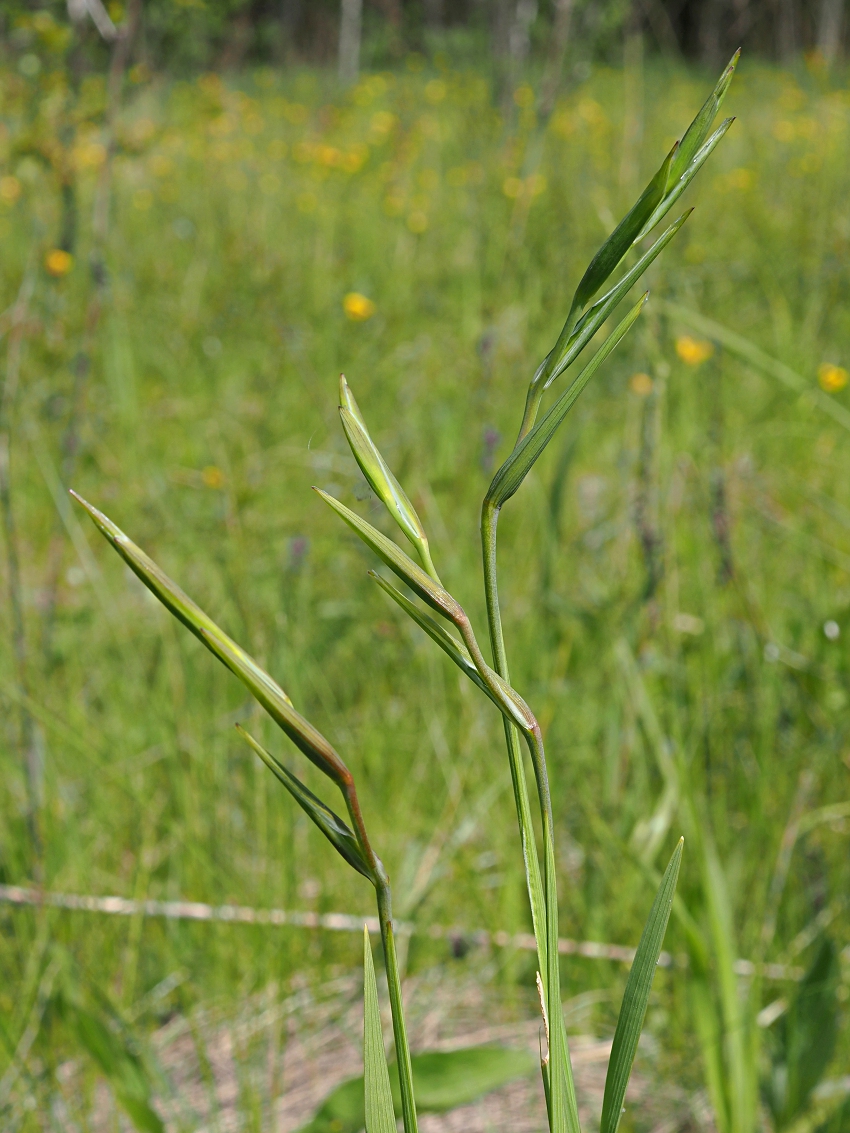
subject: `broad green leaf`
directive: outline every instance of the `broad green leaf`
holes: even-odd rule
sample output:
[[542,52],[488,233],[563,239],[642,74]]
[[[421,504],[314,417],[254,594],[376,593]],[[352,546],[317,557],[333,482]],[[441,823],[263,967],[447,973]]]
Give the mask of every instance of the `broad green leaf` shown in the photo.
[[679,148],[677,142],[638,200],[595,254],[576,290],[572,305],[572,312],[583,310],[616,268],[649,218],[661,202],[667,190],[673,161]]
[[571,385],[546,414],[520,442],[497,472],[488,490],[486,498],[498,509],[515,493],[547,445],[590,379],[619,343],[637,319],[648,297],[647,291],[612,333]]
[[680,197],[731,126],[735,118],[727,118],[699,150],[681,176],[671,187],[663,200],[641,230],[635,240],[636,245],[659,223]]
[[347,824],[318,798],[293,774],[237,723],[237,731],[284,786],[343,858],[355,869],[370,880],[374,881],[374,877],[363,855],[356,837]]
[[671,183],[681,177],[705,142],[733,77],[740,55],[740,48],[733,56],[721,75],[716,86],[690,125],[682,139],[671,170]]
[[340,756],[319,732],[293,708],[291,700],[275,681],[243,650],[229,637],[138,547],[110,520],[76,493],[72,492],[98,528],[139,578],[170,611],[205,644],[208,649],[243,682],[255,698],[296,745],[317,767],[338,783],[348,779],[349,773]]
[[838,957],[833,943],[825,937],[820,940],[811,965],[796,990],[785,1014],[777,1020],[774,1031],[771,1072],[764,1091],[773,1117],[774,1129],[781,1130],[785,1128],[807,1109],[812,1092],[824,1075],[833,1055],[837,1036],[838,1010],[837,988],[839,973]]
[[368,930],[364,925],[364,1113],[366,1133],[396,1133],[396,1123],[389,1074],[384,1046],[374,967]]
[[[418,1112],[442,1113],[470,1103],[478,1098],[514,1080],[534,1074],[538,1060],[527,1051],[496,1046],[478,1046],[447,1052],[428,1052],[411,1057]],[[326,1098],[312,1120],[299,1133],[359,1133],[364,1127],[364,1088],[362,1076],[345,1081]],[[388,1067],[396,1117],[402,1115],[396,1064]]]
[[333,497],[318,488],[314,488],[318,495],[333,509],[378,556],[399,577],[420,597],[435,610],[452,620],[463,615],[462,608],[442,586],[436,582],[392,541]]
[[605,1086],[600,1133],[616,1133],[621,1115],[622,1107],[649,999],[653,979],[670,915],[680,866],[684,841],[680,839],[663,877],[648,918],[629,973],[613,1042]]
[[610,290],[587,310],[572,331],[563,349],[556,355],[558,344],[552,354],[557,357],[543,386],[546,390],[576,358],[599,329],[617,305],[677,233],[693,211],[689,209],[662,234],[648,250]]
[[112,1087],[116,1099],[141,1133],[165,1133],[164,1123],[152,1107],[153,1088],[143,1062],[119,1029],[114,1029],[107,1025],[108,1014],[104,1018],[64,995],[61,999],[61,1010],[69,1022],[80,1045],[95,1062]]
[[401,486],[372,440],[356,402],[344,375],[340,375],[340,415],[344,431],[353,454],[361,470],[375,493],[382,501],[392,517],[416,549],[424,569],[435,581],[439,581],[431,558],[428,540],[423,526],[415,509]]

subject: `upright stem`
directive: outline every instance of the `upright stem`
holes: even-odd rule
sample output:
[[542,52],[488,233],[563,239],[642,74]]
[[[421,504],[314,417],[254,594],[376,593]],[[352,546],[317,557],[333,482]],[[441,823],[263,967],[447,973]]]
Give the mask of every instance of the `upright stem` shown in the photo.
[[[541,977],[546,981],[548,969],[546,953],[545,902],[543,885],[535,838],[519,732],[515,725],[504,719],[505,734],[521,838],[534,931],[538,949],[538,960]],[[496,571],[496,543],[498,510],[485,500],[481,523],[484,569],[485,597],[494,668],[505,681],[510,681],[500,615]]]
[[384,876],[376,884],[377,902],[390,1000],[402,1106],[402,1114],[405,1133],[418,1133],[418,1129],[413,1086],[411,1060],[404,1018],[400,976],[395,946],[392,917],[390,884]]
[[[529,842],[531,853],[526,854],[527,878],[549,1025],[550,1043],[549,1080],[544,1079],[547,1089],[547,1104],[555,1108],[550,1114],[551,1128],[567,1128],[576,1133],[576,1100],[560,995],[558,944],[558,914],[553,822],[549,781],[541,732],[536,720],[527,738],[534,768],[542,818],[545,870],[542,886],[517,729],[505,719],[508,748],[524,853]],[[485,499],[481,520],[486,605],[495,669],[505,681],[510,681],[499,607],[497,579],[497,537],[498,509]],[[556,1085],[550,1080],[553,1073],[564,1078]],[[516,791],[517,781],[522,783],[522,793]]]

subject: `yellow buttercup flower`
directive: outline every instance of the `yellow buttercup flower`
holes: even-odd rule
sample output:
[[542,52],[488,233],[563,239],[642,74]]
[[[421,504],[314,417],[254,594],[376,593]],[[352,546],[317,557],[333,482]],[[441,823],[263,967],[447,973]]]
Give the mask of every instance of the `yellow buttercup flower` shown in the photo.
[[205,486],[212,489],[220,489],[224,486],[225,478],[221,469],[217,466],[213,465],[209,465],[204,468],[202,472],[202,479]]
[[372,317],[376,311],[376,306],[374,302],[365,296],[357,292],[350,292],[343,298],[343,308],[346,316],[353,321],[364,321]]
[[693,338],[689,336],[681,336],[676,341],[676,351],[679,357],[688,365],[697,366],[712,356],[714,352],[714,346],[710,341]]
[[632,392],[641,397],[647,397],[653,391],[653,380],[646,372],[637,372],[629,380],[629,385]]
[[60,278],[69,273],[73,266],[73,258],[71,254],[61,249],[53,249],[45,256],[45,267],[49,274],[57,278]]
[[830,393],[838,392],[846,386],[850,377],[847,368],[824,361],[818,368],[818,381],[823,390]]

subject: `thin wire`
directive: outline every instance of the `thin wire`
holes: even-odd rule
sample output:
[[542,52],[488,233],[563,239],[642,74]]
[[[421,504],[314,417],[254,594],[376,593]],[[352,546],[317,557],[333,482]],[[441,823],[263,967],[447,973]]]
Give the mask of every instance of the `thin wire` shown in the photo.
[[[17,906],[44,906],[68,910],[125,916],[143,916],[228,923],[265,925],[361,933],[364,923],[371,934],[378,935],[380,931],[378,918],[333,912],[322,914],[305,911],[230,905],[214,906],[206,903],[182,901],[134,900],[121,897],[67,894],[0,884],[0,901]],[[393,926],[399,936],[421,934],[433,939],[459,940],[484,947],[491,946],[536,951],[535,935],[529,933],[510,934],[504,931],[489,932],[485,930],[466,931],[459,928],[436,925],[421,929],[408,922],[398,921]],[[632,964],[635,948],[614,944],[559,938],[559,953],[591,959]],[[771,963],[760,965],[743,959],[735,962],[735,973],[741,976],[752,976],[758,973],[770,980],[800,980],[805,972],[800,966]],[[686,968],[688,959],[662,951],[657,966],[667,968]]]

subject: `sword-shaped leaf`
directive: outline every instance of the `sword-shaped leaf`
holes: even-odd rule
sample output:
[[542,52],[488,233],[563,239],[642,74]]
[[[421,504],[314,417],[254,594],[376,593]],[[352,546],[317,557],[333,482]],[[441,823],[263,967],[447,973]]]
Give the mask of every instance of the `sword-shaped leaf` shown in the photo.
[[612,333],[570,386],[553,405],[547,413],[521,441],[497,472],[488,490],[486,498],[498,509],[515,493],[561,424],[574,403],[600,365],[604,362],[636,321],[648,297],[647,291]]
[[442,585],[433,579],[392,541],[336,499],[320,489],[313,488],[318,494],[382,560],[385,564],[431,607],[452,620],[463,614],[461,607]]
[[599,329],[617,305],[677,233],[694,209],[689,209],[671,225],[621,279],[603,296],[589,308],[575,326],[568,340],[545,382],[544,390],[548,388],[575,359]]
[[396,1122],[389,1073],[384,1046],[375,973],[368,930],[364,925],[364,1071],[365,1123],[366,1133],[396,1133]]
[[415,509],[401,486],[371,438],[357,403],[344,375],[340,375],[340,415],[344,431],[353,454],[361,470],[375,493],[382,501],[392,517],[415,548],[425,570],[435,581],[439,580],[431,558],[428,540],[423,526]]
[[273,756],[239,724],[236,730],[283,785],[343,858],[356,870],[373,882],[374,876],[363,855],[356,837],[348,825],[316,796],[291,772]]
[[615,1133],[620,1120],[623,1102],[647,1007],[653,978],[672,907],[681,860],[684,840],[680,839],[662,879],[633,961],[626,986],[613,1042],[605,1086],[600,1133]]
[[671,169],[671,183],[681,177],[705,142],[717,114],[730,85],[741,53],[739,49],[734,55],[720,77],[716,86],[693,120],[682,139]]
[[478,672],[470,655],[464,644],[456,638],[403,594],[389,582],[373,571],[368,573],[388,595],[423,629],[471,680],[475,683],[489,696],[493,696]]
[[668,189],[672,164],[677,153],[679,143],[677,142],[638,200],[595,254],[578,286],[572,303],[571,314],[582,311],[616,268],[634,242],[637,236],[663,199]]
[[636,244],[646,236],[661,220],[673,206],[688,186],[733,123],[734,118],[726,118],[720,126],[700,148],[689,165],[676,182],[672,186],[663,200],[641,230],[635,240]]
[[544,879],[546,899],[547,975],[544,989],[546,1000],[549,1029],[548,1095],[547,1100],[550,1119],[550,1133],[580,1133],[578,1109],[561,998],[559,967],[559,933],[556,871],[553,839],[545,837]]
[[317,729],[295,710],[289,697],[271,677],[203,612],[164,572],[109,519],[76,493],[72,492],[98,528],[139,578],[170,611],[228,668],[240,678],[255,698],[296,745],[317,767],[339,784],[350,779],[350,773],[339,755]]

